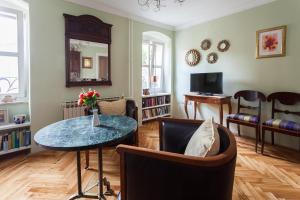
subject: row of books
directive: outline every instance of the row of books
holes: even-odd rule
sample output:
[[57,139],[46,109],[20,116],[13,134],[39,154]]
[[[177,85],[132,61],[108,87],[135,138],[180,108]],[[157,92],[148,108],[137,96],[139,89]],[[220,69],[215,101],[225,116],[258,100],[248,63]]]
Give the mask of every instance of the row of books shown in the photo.
[[31,143],[31,131],[27,130],[23,130],[19,131],[13,131],[10,133],[2,135],[0,135],[0,151],[7,151],[11,149],[19,148],[25,146],[29,146]]
[[143,108],[148,107],[160,105],[167,104],[171,103],[170,102],[170,96],[157,96],[159,97],[144,98],[142,102],[142,104]]
[[169,106],[165,106],[163,107],[155,108],[151,109],[143,110],[143,119],[147,119],[162,115],[168,114],[170,113],[170,109]]

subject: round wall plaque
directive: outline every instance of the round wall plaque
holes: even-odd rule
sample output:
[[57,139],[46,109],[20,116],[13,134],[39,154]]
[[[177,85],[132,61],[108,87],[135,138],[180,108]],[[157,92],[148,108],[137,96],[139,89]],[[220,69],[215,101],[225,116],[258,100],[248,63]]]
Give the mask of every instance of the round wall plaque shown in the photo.
[[211,41],[208,39],[206,39],[202,41],[201,46],[202,50],[206,50],[210,49],[211,45]]
[[218,45],[218,49],[220,52],[224,52],[228,50],[230,48],[230,44],[228,40],[224,40],[220,41]]
[[201,55],[199,51],[195,49],[191,49],[193,50],[189,50],[186,54],[186,55],[185,59],[187,64],[191,66],[195,66],[196,65],[200,62],[201,56]]
[[217,62],[218,58],[218,57],[217,53],[210,53],[209,55],[208,53],[207,59],[208,63],[213,64]]

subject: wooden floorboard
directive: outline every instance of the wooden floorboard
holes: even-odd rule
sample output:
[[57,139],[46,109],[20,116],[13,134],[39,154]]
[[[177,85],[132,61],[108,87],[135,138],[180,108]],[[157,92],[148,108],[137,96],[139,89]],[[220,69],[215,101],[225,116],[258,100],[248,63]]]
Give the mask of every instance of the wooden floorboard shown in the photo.
[[[285,199],[296,200],[300,200],[300,153],[296,151],[290,150],[284,148],[267,145],[265,151],[266,155],[258,154],[254,152],[254,140],[237,137],[238,152],[233,195],[233,199],[248,200],[257,200],[261,199],[280,200]],[[66,199],[76,192],[76,172],[75,153],[67,152],[44,151],[42,152],[28,156],[19,156],[8,160],[0,161],[0,200],[62,200]],[[106,149],[104,152],[104,174],[110,180],[114,190],[119,191],[120,187],[119,176],[119,157],[114,149]],[[139,128],[140,146],[158,150],[158,124],[154,122],[146,124]],[[91,170],[86,170],[82,169],[83,186],[87,187],[95,183],[97,176],[97,170],[96,151],[91,151]],[[84,157],[82,154],[82,165],[84,162]],[[117,198],[111,196],[108,200]]]

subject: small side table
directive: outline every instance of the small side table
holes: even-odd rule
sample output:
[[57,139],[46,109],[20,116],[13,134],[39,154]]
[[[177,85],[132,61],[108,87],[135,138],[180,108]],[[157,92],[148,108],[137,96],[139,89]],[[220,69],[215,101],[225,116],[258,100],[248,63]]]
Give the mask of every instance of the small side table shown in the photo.
[[189,101],[193,101],[194,103],[194,119],[196,119],[197,109],[198,106],[202,103],[212,104],[216,104],[219,105],[219,112],[220,124],[223,124],[223,106],[225,103],[228,107],[229,113],[230,115],[232,112],[231,100],[231,96],[211,96],[201,95],[185,94],[185,103],[184,108],[185,106],[185,112],[188,119],[189,119],[188,108],[188,103]]
[[[77,156],[77,171],[78,193],[69,199],[71,200],[81,198],[90,198],[94,199],[105,200],[103,189],[103,184],[108,181],[103,176],[102,148],[123,140],[135,133],[137,129],[137,123],[134,119],[124,116],[109,116],[101,115],[100,117],[101,127],[92,127],[92,116],[86,116],[65,120],[46,126],[37,132],[34,137],[35,142],[42,147],[47,149],[61,151],[75,151]],[[81,170],[80,150],[81,151],[90,149],[98,149],[98,184],[99,195],[90,195],[86,194],[82,191]],[[105,195],[112,195],[114,191],[110,190],[105,193]]]

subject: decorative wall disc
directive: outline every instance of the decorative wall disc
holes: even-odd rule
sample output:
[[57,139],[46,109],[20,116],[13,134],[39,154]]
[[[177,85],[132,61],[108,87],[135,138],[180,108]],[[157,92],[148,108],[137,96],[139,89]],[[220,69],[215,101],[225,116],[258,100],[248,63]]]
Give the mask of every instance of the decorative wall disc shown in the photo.
[[208,39],[206,39],[202,41],[201,46],[202,50],[206,50],[210,49],[211,45],[211,41]]
[[217,53],[210,53],[209,55],[208,53],[207,59],[208,63],[213,64],[217,62],[218,58],[218,57]]
[[195,65],[199,64],[201,57],[201,55],[199,51],[195,49],[191,49],[193,50],[189,50],[186,54],[186,55],[185,59],[187,64],[191,66],[195,66]]
[[230,48],[230,44],[228,40],[223,40],[219,42],[218,46],[218,50],[221,52],[225,52]]

